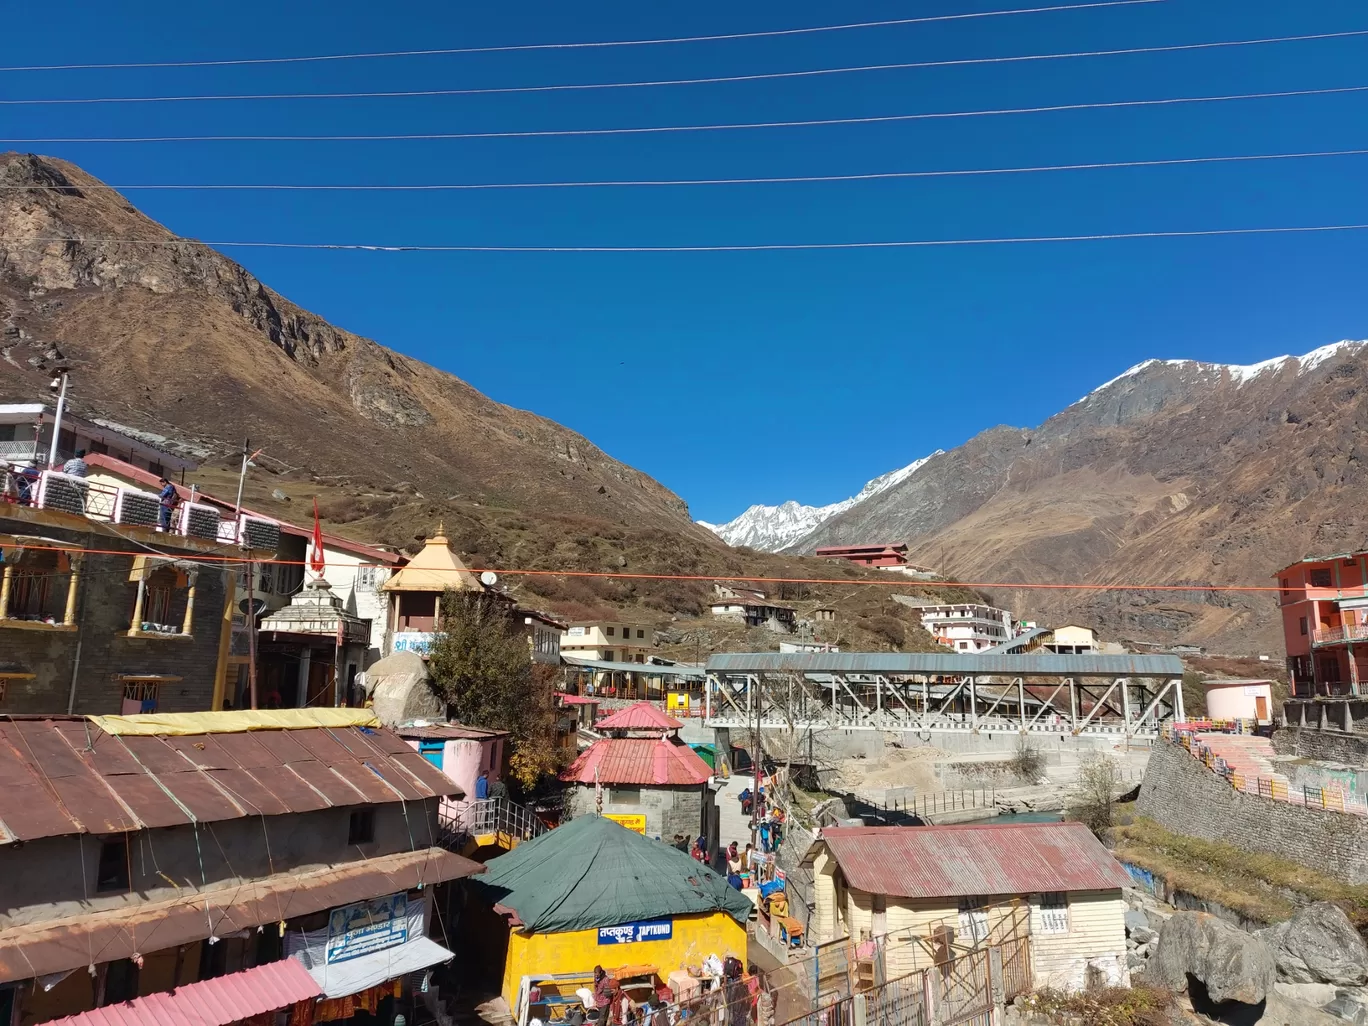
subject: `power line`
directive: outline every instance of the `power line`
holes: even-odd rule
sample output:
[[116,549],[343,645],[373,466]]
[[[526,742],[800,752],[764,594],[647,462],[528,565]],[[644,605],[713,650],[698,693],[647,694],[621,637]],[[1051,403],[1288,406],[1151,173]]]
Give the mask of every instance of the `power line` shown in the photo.
[[[1368,155],[1368,148],[1355,149],[1157,159],[993,168],[861,173],[852,174],[696,179],[557,181],[547,182],[407,184],[193,184],[81,185],[77,188],[119,191],[297,191],[398,192],[623,187],[695,186],[758,184],[810,183],[981,176],[1067,171],[1175,166]],[[0,191],[69,191],[73,186],[0,184]]]
[[[712,582],[809,584],[839,586],[909,587],[907,580],[886,579],[882,576],[870,579],[750,576],[699,574],[669,574],[611,571],[582,571],[562,569],[502,568],[434,568],[435,573],[478,575],[486,571],[505,576],[546,576]],[[930,583],[948,587],[1007,589],[1040,589],[1108,591],[1217,591],[1269,593],[1296,592],[1296,587],[1283,588],[1279,585],[1225,585],[1210,583],[1164,584],[1062,582],[978,582],[948,580]],[[297,560],[215,556],[188,553],[174,557],[180,561],[220,564],[226,567],[242,564],[309,566],[309,559]],[[138,554],[124,550],[45,544],[24,544],[25,551],[53,551],[133,557]],[[355,563],[333,564],[324,566],[383,566],[379,564]]]
[[26,145],[57,144],[215,142],[335,142],[456,140],[625,135],[871,124],[1107,109],[1134,108],[1220,102],[1368,93],[1368,85],[1349,86],[1185,97],[1113,101],[893,115],[759,122],[613,128],[443,133],[301,135],[209,135],[110,137],[6,137],[1,142]]
[[0,67],[0,72],[181,68],[262,65],[426,56],[457,55],[525,51],[606,48],[722,41],[802,35],[850,30],[1019,15],[1130,6],[1163,2],[1165,0],[1105,0],[1096,2],[885,20],[788,29],[665,38],[566,43],[517,44],[476,47],[423,49],[266,58],[250,58],[190,61],[100,63]]
[[880,71],[936,68],[1174,52],[1368,36],[1367,29],[1338,32],[1226,41],[1103,50],[897,63],[725,76],[616,82],[421,90],[168,95],[148,96],[0,99],[0,105],[16,106],[178,102],[412,98],[617,89],[733,83]]
[[1368,224],[1351,224],[1104,233],[1069,235],[970,238],[961,239],[699,245],[587,246],[421,245],[389,245],[350,243],[261,242],[245,241],[204,241],[184,238],[148,239],[53,237],[0,240],[0,246],[15,245],[79,244],[177,246],[298,250],[322,250],[397,253],[599,253],[603,254],[804,251],[866,249],[894,249],[1124,240],[1347,232],[1368,229]]

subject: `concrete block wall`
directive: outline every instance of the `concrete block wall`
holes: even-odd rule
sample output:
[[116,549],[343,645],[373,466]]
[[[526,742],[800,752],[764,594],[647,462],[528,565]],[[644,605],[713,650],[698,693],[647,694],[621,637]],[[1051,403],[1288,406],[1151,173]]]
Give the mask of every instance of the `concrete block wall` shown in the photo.
[[1368,734],[1351,733],[1335,730],[1323,730],[1312,728],[1299,728],[1294,726],[1275,731],[1273,738],[1273,748],[1281,755],[1294,756],[1298,758],[1340,763],[1359,768],[1368,767]]
[[[646,819],[646,836],[661,839],[668,844],[677,832],[692,840],[705,832],[704,808],[715,804],[712,792],[703,787],[655,788],[644,786],[640,789],[639,801],[619,802],[613,800],[613,787],[605,787],[604,814],[644,815]],[[596,813],[594,788],[576,785],[568,797],[567,805],[572,817]]]
[[1161,743],[1152,751],[1137,805],[1137,811],[1174,833],[1233,845],[1247,851],[1265,853],[1312,867],[1323,873],[1353,884],[1368,883],[1368,818],[1313,809],[1237,791],[1180,747]]

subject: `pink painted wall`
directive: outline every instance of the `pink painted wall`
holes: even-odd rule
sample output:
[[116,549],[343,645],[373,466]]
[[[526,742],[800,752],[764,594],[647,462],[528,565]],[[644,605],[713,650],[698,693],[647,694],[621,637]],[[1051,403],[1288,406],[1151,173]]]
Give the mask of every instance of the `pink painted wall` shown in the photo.
[[[484,740],[450,740],[444,743],[442,771],[459,785],[465,793],[465,802],[474,801],[476,781],[481,769],[486,771],[489,785],[501,779],[503,738]],[[459,802],[444,798],[441,812],[455,817],[459,811]],[[407,744],[415,750],[419,750],[419,741],[408,739]]]

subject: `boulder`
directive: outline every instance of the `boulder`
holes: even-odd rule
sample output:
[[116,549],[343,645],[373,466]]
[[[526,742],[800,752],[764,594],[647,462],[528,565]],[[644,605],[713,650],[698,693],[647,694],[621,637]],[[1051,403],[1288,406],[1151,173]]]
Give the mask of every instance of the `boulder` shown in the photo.
[[1125,927],[1128,934],[1138,930],[1149,928],[1149,921],[1143,910],[1133,909],[1129,909],[1124,913]]
[[1368,982],[1368,946],[1339,907],[1324,901],[1302,908],[1290,920],[1259,932],[1259,936],[1272,948],[1280,979],[1296,983],[1324,983],[1340,986],[1357,986]]
[[1220,1004],[1230,1000],[1257,1006],[1272,993],[1276,979],[1276,969],[1272,951],[1264,941],[1206,913],[1184,911],[1174,914],[1163,928],[1147,968],[1147,978],[1174,992],[1187,991],[1190,977],[1204,984],[1210,1001]]
[[365,684],[370,696],[374,713],[383,724],[391,727],[418,719],[427,719],[441,722],[445,720],[443,704],[432,691],[425,662],[418,654],[411,652],[399,652],[376,662],[366,673]]
[[1342,994],[1323,1006],[1323,1011],[1358,1026],[1365,1026],[1368,1022],[1368,1010],[1356,999],[1346,994]]
[[1316,983],[1292,983],[1280,981],[1275,984],[1276,993],[1288,1000],[1317,1007],[1322,1007],[1337,998],[1336,989],[1332,985]]

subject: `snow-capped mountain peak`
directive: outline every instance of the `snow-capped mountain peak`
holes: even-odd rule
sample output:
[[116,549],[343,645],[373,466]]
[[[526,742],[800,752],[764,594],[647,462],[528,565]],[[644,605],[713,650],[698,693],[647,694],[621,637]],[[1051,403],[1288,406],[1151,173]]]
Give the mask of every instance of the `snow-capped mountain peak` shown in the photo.
[[735,519],[721,525],[698,521],[699,525],[711,530],[732,546],[747,546],[758,550],[777,552],[792,548],[826,520],[906,480],[930,460],[944,451],[938,450],[930,455],[869,481],[858,494],[842,501],[823,506],[804,505],[792,500],[776,505],[753,505]]
[[1315,349],[1301,356],[1284,355],[1249,365],[1218,364],[1192,360],[1145,360],[1098,387],[1079,400],[1075,405],[1089,401],[1125,379],[1133,377],[1154,366],[1190,367],[1211,376],[1213,380],[1224,378],[1237,385],[1243,385],[1273,371],[1281,370],[1289,365],[1295,365],[1297,374],[1308,372],[1338,355],[1356,353],[1368,344],[1368,340],[1344,340]]

